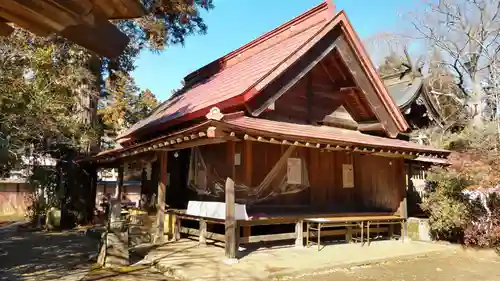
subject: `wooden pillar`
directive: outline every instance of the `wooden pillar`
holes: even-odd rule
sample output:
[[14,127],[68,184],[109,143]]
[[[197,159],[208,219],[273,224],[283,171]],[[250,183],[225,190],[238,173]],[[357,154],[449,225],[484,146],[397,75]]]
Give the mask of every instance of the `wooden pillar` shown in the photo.
[[238,248],[238,243],[239,237],[237,237],[238,232],[238,226],[235,217],[235,200],[234,181],[228,177],[226,181],[225,188],[225,244],[225,255],[228,259],[232,260],[236,259],[236,252]]
[[234,160],[235,156],[236,148],[236,143],[232,141],[231,141],[227,143],[228,147],[227,160],[228,165],[231,167],[230,174],[231,179],[235,180],[235,175],[236,169]]
[[[243,160],[242,162],[244,166],[244,181],[246,185],[251,187],[252,185],[253,160],[253,148],[252,146],[253,142],[251,141],[246,140],[244,143],[243,156]],[[251,235],[251,226],[243,226],[243,231],[242,236],[245,237],[250,237]]]
[[243,151],[244,153],[243,157],[244,173],[244,180],[247,186],[252,186],[252,182],[253,162],[253,152],[252,141],[250,141],[246,140],[245,142],[244,140],[244,147]]
[[115,189],[114,196],[111,201],[110,216],[110,220],[111,222],[120,221],[121,211],[121,198],[123,190],[123,183],[124,171],[123,164],[119,164],[121,165],[118,168],[118,172],[116,184]]
[[157,205],[157,214],[156,227],[157,225],[156,234],[154,239],[154,243],[160,243],[164,242],[164,234],[165,214],[166,210],[165,207],[166,195],[167,173],[167,160],[168,152],[163,151],[158,153],[158,160],[160,164],[159,174],[160,173],[158,184],[157,199],[158,200]]
[[128,266],[130,262],[128,249],[129,247],[128,240],[128,230],[126,224],[121,219],[121,197],[123,186],[123,167],[121,163],[118,172],[117,184],[116,184],[114,197],[111,201],[110,215],[108,227],[98,258],[98,262],[101,266],[113,268],[123,266]]
[[407,193],[410,192],[414,192],[415,190],[415,188],[413,184],[412,177],[413,172],[412,169],[412,162],[408,163],[407,186]]
[[174,241],[176,241],[180,240],[181,236],[181,220],[176,214],[174,217]]
[[303,229],[303,225],[304,221],[301,219],[300,219],[296,222],[295,231],[296,236],[295,245],[297,247],[302,247],[304,246],[303,241],[303,233],[304,233]]
[[205,220],[201,219],[199,222],[199,245],[202,246],[206,246],[206,240],[207,228],[207,224]]
[[400,209],[400,216],[405,219],[403,225],[401,232],[401,237],[403,240],[406,236],[407,238],[407,222],[408,218],[407,207],[407,202],[406,193],[400,203],[399,211]]
[[172,210],[168,211],[167,212],[167,223],[168,221],[167,230],[167,235],[169,240],[174,240],[175,224],[175,215]]

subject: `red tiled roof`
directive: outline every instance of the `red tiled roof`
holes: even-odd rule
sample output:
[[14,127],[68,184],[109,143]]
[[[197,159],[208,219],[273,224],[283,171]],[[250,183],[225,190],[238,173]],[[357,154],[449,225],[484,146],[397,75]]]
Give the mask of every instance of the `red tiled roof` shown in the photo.
[[149,117],[137,123],[118,138],[124,137],[146,125],[161,120],[165,122],[196,111],[207,108],[243,94],[272,70],[309,40],[323,27],[327,24],[329,17],[327,4],[323,3],[304,14],[300,17],[296,18],[272,31],[265,34],[255,40],[219,59],[218,62],[222,68],[219,72],[215,74],[206,81],[195,86],[176,99],[168,101]]
[[[124,139],[145,128],[161,130],[160,124],[186,121],[204,116],[212,106],[216,106],[223,110],[230,107],[240,106],[252,98],[284,71],[318,41],[332,28],[341,23],[347,38],[369,76],[371,81],[390,116],[397,125],[400,131],[404,131],[408,128],[406,122],[375,72],[371,63],[345,15],[342,11],[334,15],[332,5],[329,5],[330,1],[326,1],[296,18],[210,64],[219,67],[218,71],[206,80],[196,84],[181,95],[166,102],[162,105],[150,116],[140,121],[120,135],[117,139]],[[188,76],[203,75],[205,67]]]
[[311,139],[335,142],[350,145],[356,145],[377,148],[384,148],[388,149],[392,148],[399,149],[406,151],[443,154],[448,154],[449,151],[435,148],[397,139],[392,139],[365,134],[357,131],[327,126],[321,126],[281,122],[251,117],[239,116],[241,117],[231,118],[222,122],[230,125],[232,129],[240,129],[243,131],[254,131],[261,134],[265,133],[282,135],[285,137],[294,137],[298,139]]

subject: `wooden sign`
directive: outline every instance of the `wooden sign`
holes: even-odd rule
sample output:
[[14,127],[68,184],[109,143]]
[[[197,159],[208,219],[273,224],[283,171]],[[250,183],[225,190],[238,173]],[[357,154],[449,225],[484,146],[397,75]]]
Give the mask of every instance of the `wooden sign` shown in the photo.
[[354,180],[353,165],[351,164],[343,164],[342,167],[342,174],[343,184],[343,188],[353,188],[354,186]]
[[288,158],[287,165],[287,183],[290,184],[302,184],[302,159],[298,158]]
[[239,153],[235,153],[234,158],[234,165],[237,166],[241,165],[241,154]]

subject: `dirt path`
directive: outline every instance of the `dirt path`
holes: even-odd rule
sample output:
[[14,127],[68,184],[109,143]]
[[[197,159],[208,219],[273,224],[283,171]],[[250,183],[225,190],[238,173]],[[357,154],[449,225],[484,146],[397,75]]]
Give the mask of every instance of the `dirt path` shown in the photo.
[[[0,281],[46,281],[50,280],[61,281],[142,281],[146,280],[157,281],[168,281],[165,276],[148,268],[127,272],[116,273],[111,271],[89,272],[91,265],[87,258],[96,252],[97,248],[96,241],[90,239],[81,233],[74,231],[54,233],[16,231],[16,227],[0,228]],[[377,264],[357,267],[338,269],[304,276],[296,278],[283,278],[300,281],[331,281],[335,280],[352,281],[383,281],[394,280],[403,281],[407,280],[420,281],[428,280],[459,281],[500,281],[500,257],[490,252],[480,252],[456,250],[430,254],[426,256],[402,260],[395,260]]]
[[148,268],[126,272],[115,272],[104,270],[91,270],[92,264],[89,260],[89,256],[97,252],[97,242],[85,236],[83,232],[69,231],[48,233],[44,232],[31,232],[23,230],[19,231],[15,224],[10,227],[0,227],[0,281],[116,281],[167,281],[166,277],[162,274]]
[[81,279],[89,269],[88,257],[98,249],[96,243],[81,233],[73,231],[54,233],[19,231],[16,226],[0,229],[0,280],[18,281],[22,280],[27,281],[35,280],[39,281],[52,280],[64,280],[71,281]]
[[490,252],[463,251],[459,250],[447,252],[434,253],[424,257],[418,257],[413,259],[398,261],[391,261],[379,264],[343,269],[337,269],[327,273],[311,275],[292,279],[298,281],[307,281],[311,280],[320,281],[332,281],[336,280],[351,281],[411,281],[437,280],[448,281],[495,281],[500,280],[500,257]]

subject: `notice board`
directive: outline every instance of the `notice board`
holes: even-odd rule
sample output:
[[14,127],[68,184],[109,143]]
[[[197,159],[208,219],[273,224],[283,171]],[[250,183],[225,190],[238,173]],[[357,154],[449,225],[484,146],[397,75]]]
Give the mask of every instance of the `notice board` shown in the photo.
[[342,167],[342,174],[343,184],[343,188],[353,188],[354,186],[354,180],[353,165],[351,164],[343,164]]

